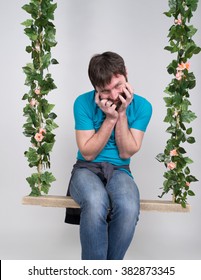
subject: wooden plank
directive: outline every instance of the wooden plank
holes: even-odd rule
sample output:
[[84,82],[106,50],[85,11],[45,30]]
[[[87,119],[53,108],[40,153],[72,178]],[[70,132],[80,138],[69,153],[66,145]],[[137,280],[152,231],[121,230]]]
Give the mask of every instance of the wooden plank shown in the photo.
[[171,201],[163,200],[141,200],[140,202],[140,206],[141,210],[146,211],[151,211],[168,212],[190,212],[191,209],[189,204],[186,205],[186,208],[184,208],[179,204],[175,203]]
[[[47,195],[45,196],[34,197],[32,196],[27,196],[23,197],[22,202],[22,204],[27,205],[35,205],[47,207],[51,207],[70,208],[79,208],[79,206],[71,197],[63,196],[59,196]],[[184,209],[180,204],[177,204],[171,201],[163,200],[141,200],[140,203],[140,209],[143,211],[149,211],[170,212],[190,212],[190,206],[188,203]]]

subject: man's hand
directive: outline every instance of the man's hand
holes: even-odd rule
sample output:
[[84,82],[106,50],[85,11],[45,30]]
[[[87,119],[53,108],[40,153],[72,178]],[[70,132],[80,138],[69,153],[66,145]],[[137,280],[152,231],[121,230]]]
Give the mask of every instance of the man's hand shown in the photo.
[[100,94],[97,92],[95,96],[95,101],[96,103],[102,111],[106,114],[106,118],[113,120],[116,120],[117,122],[118,117],[118,113],[116,109],[117,106],[111,101],[107,99],[100,99]]
[[123,92],[125,97],[124,97],[121,95],[119,95],[119,97],[121,104],[118,109],[117,111],[120,113],[121,112],[127,111],[126,110],[128,106],[132,101],[134,93],[133,89],[129,83],[125,83],[125,87],[122,88]]

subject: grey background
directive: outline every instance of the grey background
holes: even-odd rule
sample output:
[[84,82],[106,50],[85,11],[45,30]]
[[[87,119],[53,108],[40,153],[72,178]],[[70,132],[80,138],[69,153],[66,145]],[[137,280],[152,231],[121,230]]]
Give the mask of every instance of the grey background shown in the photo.
[[[50,190],[50,194],[65,195],[72,166],[74,164],[77,148],[75,143],[72,107],[75,98],[80,94],[92,89],[87,74],[87,69],[89,60],[93,54],[109,50],[117,52],[124,57],[128,70],[129,80],[137,93],[149,99],[153,106],[153,116],[145,137],[141,151],[132,158],[131,167],[141,194],[141,198],[148,199],[156,199],[161,192],[160,188],[163,182],[164,166],[154,159],[158,153],[162,152],[168,136],[165,132],[166,126],[163,121],[166,111],[163,99],[164,95],[163,91],[172,78],[166,71],[166,67],[175,56],[164,50],[167,43],[167,32],[173,21],[162,14],[168,10],[168,0],[100,0],[58,0],[58,8],[55,15],[55,22],[57,29],[57,47],[53,49],[54,56],[60,63],[50,69],[58,89],[53,91],[49,98],[50,102],[56,104],[55,111],[58,115],[57,122],[60,126],[56,131],[56,143],[52,155],[52,170],[57,179]],[[22,197],[29,193],[29,187],[24,179],[32,173],[23,154],[29,146],[29,139],[24,137],[22,133],[22,126],[25,121],[22,115],[22,111],[25,104],[21,98],[28,88],[24,86],[25,77],[21,68],[31,60],[24,47],[30,43],[23,33],[23,27],[19,24],[29,17],[20,7],[29,1],[8,1],[2,1],[0,12],[1,40],[1,97],[0,108],[1,142],[0,149],[1,163],[0,212],[0,259],[80,259],[79,227],[71,225],[64,224],[64,209],[54,208],[44,208],[33,206],[25,206],[21,204]],[[193,210],[189,214],[170,213],[142,212],[139,221],[134,239],[126,255],[126,259],[201,259],[201,221],[200,216],[201,206],[200,199],[201,195],[200,182],[193,184],[192,188],[197,195],[189,200]],[[191,91],[192,110],[199,116],[192,124],[196,140],[195,144],[186,146],[189,155],[195,162],[190,166],[193,174],[200,179],[201,153],[200,117],[201,64],[200,54],[191,59],[191,69],[197,78],[197,87]],[[199,29],[194,39],[201,46],[201,4],[191,22]],[[166,199],[171,199],[170,195],[166,195]]]

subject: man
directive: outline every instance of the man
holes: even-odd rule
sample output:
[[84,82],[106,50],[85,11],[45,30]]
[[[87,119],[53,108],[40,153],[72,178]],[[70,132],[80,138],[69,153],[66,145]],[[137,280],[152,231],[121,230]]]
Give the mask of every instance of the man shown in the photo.
[[144,98],[138,95],[134,94],[131,86],[128,82],[126,69],[123,58],[117,54],[112,52],[106,52],[92,57],[89,64],[88,72],[90,80],[95,90],[80,95],[76,100],[74,104],[74,110],[76,137],[78,148],[77,161],[73,169],[71,179],[69,185],[68,192],[80,206],[80,216],[74,216],[74,209],[67,209],[65,222],[70,223],[80,223],[80,235],[82,251],[82,259],[95,260],[119,260],[123,259],[126,252],[132,240],[138,219],[140,206],[139,192],[129,168],[130,158],[140,149],[145,131],[150,119],[152,111],[151,104]]

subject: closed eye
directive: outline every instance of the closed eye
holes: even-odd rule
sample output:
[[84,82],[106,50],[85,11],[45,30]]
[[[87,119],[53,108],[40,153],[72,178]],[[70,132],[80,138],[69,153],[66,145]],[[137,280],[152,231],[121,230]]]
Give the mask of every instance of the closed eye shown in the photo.
[[117,83],[119,84],[115,85],[115,89],[117,89],[121,88],[122,84],[123,83]]

